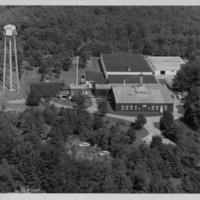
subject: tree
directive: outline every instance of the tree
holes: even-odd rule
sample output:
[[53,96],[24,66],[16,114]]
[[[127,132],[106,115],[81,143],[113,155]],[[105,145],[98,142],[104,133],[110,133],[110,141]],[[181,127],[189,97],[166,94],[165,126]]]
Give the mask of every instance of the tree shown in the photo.
[[153,136],[152,139],[152,141],[150,145],[150,148],[156,148],[161,146],[162,144],[162,138],[159,136]]
[[174,122],[174,118],[172,112],[168,111],[164,111],[163,114],[163,115],[160,119],[160,124],[159,122],[160,126],[160,130],[164,130],[168,127],[173,126]]
[[107,99],[103,98],[105,99],[101,99],[98,103],[98,113],[103,116],[107,113]]
[[131,127],[131,129],[130,127],[126,133],[126,135],[130,138],[131,142],[134,142],[136,138],[136,134],[135,129]]
[[197,130],[199,128],[200,124],[200,86],[198,87],[191,88],[185,101],[184,107],[185,109],[184,118],[185,122],[191,126],[194,130]]
[[138,130],[143,128],[143,127],[147,122],[147,120],[143,114],[138,114],[135,120],[135,126],[134,124],[135,128],[136,129]]
[[173,86],[174,89],[181,92],[185,91],[189,91],[192,88],[198,86],[200,86],[200,67],[199,69],[200,62],[197,58],[196,60],[188,62],[186,65],[182,65],[180,69],[177,73],[174,79]]

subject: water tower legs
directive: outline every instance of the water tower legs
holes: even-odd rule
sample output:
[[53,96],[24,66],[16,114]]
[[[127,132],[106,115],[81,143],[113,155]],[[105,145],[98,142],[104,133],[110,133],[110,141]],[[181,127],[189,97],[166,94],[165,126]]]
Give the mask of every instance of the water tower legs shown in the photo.
[[6,74],[6,56],[7,52],[6,43],[6,38],[5,36],[4,50],[4,60],[3,73],[3,94],[5,92],[5,88]]
[[[8,52],[9,56],[9,90],[11,91],[15,91],[15,89],[18,93],[20,89],[19,82],[19,78],[18,65],[17,56],[16,41],[15,36],[10,37],[6,37],[5,35],[4,53],[4,58],[3,75],[3,93],[5,92],[6,84],[6,79],[7,73],[6,73],[7,55]],[[15,59],[16,78],[16,88],[17,89],[13,88],[13,62],[12,57],[13,53],[14,53]],[[8,49],[7,47],[8,44]],[[12,48],[13,46],[13,50]],[[14,49],[14,52],[13,51]]]
[[16,71],[16,75],[17,89],[18,94],[20,91],[19,78],[18,65],[17,53],[16,44],[16,40],[14,35],[14,47],[15,59]]

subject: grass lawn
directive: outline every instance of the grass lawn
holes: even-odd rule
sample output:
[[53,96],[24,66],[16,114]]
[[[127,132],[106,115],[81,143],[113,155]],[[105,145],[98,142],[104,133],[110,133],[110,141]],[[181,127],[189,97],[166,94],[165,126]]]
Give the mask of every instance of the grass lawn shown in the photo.
[[137,146],[138,148],[140,144],[146,144],[143,140],[142,142],[142,138],[146,137],[149,133],[148,132],[145,128],[141,128],[143,129],[136,131],[136,139],[133,144],[133,146],[137,148]]
[[53,98],[52,98],[51,99],[52,102],[64,105],[68,106],[72,106],[73,107],[78,105],[76,103],[71,101],[68,99]]
[[[113,118],[111,117],[105,116],[103,120],[104,122],[104,123],[108,129],[112,126],[116,126],[118,127],[120,131],[126,132],[128,130],[130,126],[130,122],[125,120]],[[137,147],[141,144],[146,144],[143,140],[142,142],[142,138],[146,137],[149,133],[148,132],[145,128],[140,129],[142,130],[136,130],[136,139],[134,143],[133,144],[134,147]],[[108,122],[109,120],[109,124]]]

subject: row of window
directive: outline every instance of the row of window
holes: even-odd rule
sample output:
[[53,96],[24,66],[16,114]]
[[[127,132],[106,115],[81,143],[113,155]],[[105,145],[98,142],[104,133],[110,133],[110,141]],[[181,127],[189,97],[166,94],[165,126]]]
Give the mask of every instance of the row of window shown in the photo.
[[134,105],[121,105],[121,110],[124,111],[124,110],[126,111],[131,110],[129,111],[133,110],[137,111],[136,110],[140,111],[141,110],[154,111],[158,111],[162,110],[163,111],[168,109],[168,106],[166,105],[162,106],[164,105],[147,105],[149,106],[145,105],[140,105],[142,106]]

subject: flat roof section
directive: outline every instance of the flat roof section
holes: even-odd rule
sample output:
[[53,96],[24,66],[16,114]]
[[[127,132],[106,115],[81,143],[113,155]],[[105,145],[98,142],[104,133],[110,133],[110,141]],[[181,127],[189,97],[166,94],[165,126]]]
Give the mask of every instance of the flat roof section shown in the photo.
[[148,58],[150,62],[156,71],[157,70],[165,71],[169,70],[172,71],[177,71],[179,70],[181,65],[186,63],[179,57],[161,56],[148,56]]
[[[123,84],[125,79],[125,81],[128,85],[129,84],[139,84],[139,75],[108,75],[109,83],[112,84]],[[143,75],[143,83],[146,84],[159,84],[155,77],[153,76],[155,75]]]
[[105,65],[106,71],[111,72],[129,72],[127,71],[134,72],[152,72],[151,68],[150,67],[144,57],[140,54],[133,54],[129,52],[117,52],[119,53],[103,54],[102,55],[103,61]]
[[89,81],[93,81],[98,84],[106,84],[107,82],[105,78],[103,77],[102,73],[96,73],[92,71],[87,71],[85,72],[86,80]]
[[166,86],[160,85],[152,86],[146,85],[146,93],[137,93],[137,89],[135,88],[139,86],[112,86],[113,94],[114,94],[116,103],[129,104],[173,104],[172,93],[168,90]]

